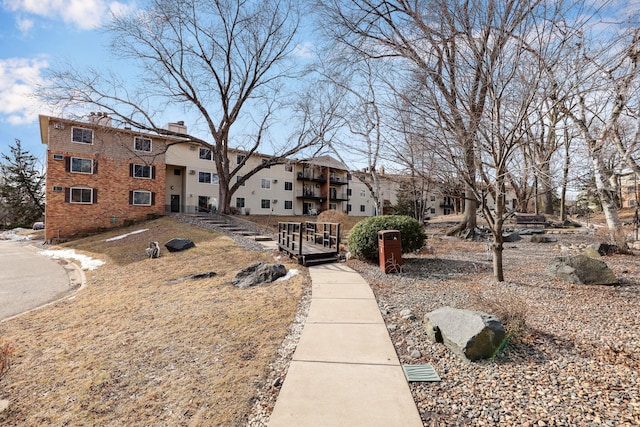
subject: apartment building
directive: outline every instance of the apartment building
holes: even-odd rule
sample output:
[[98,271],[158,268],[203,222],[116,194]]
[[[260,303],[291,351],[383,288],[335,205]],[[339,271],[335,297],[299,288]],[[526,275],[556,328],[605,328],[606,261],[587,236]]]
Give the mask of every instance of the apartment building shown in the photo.
[[[240,214],[267,215],[314,215],[328,209],[342,211],[355,216],[371,216],[371,199],[363,183],[351,176],[346,165],[328,156],[321,156],[310,159],[290,159],[286,162],[265,167],[253,175],[236,189],[232,196],[231,205],[233,212]],[[213,211],[219,208],[219,177],[211,149],[190,142],[170,146],[166,155],[167,170],[165,202],[166,211],[192,213]],[[233,179],[237,182],[241,182],[245,175],[261,164],[270,162],[271,156],[253,153],[247,160],[247,153],[240,150],[231,150],[229,157],[231,170],[241,164],[239,171]],[[351,202],[359,203],[353,209]]]
[[[219,178],[211,150],[207,147],[183,139],[113,127],[110,119],[106,114],[94,113],[85,122],[40,115],[41,140],[47,147],[45,240],[64,239],[145,219],[152,215],[168,212],[196,213],[213,211],[219,207]],[[311,159],[291,159],[285,163],[264,168],[253,175],[235,191],[232,197],[232,207],[238,214],[277,215],[313,215],[328,209],[343,211],[356,216],[368,216],[375,213],[369,192],[364,184],[351,176],[346,165],[328,156],[322,156]],[[230,150],[231,169],[245,162],[234,179],[238,181],[258,165],[271,159],[268,155],[254,154],[247,159],[247,153],[240,150]],[[167,129],[186,135],[187,129],[183,122],[168,123]]]
[[42,143],[47,145],[46,164],[46,203],[45,240],[71,237],[98,230],[123,225],[130,221],[144,220],[150,215],[163,213],[164,209],[162,202],[165,191],[165,154],[169,145],[178,142],[177,139],[141,133],[127,129],[117,129],[111,126],[110,117],[94,112],[87,123],[42,115],[39,120]]

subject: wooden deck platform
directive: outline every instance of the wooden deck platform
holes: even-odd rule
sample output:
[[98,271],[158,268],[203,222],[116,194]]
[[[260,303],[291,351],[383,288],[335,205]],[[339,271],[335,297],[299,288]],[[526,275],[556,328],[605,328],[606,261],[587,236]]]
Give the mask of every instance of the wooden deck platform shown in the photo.
[[279,250],[286,253],[291,257],[297,259],[299,263],[306,266],[323,263],[335,262],[339,260],[340,230],[340,223],[294,222],[280,222],[278,225],[278,244]]

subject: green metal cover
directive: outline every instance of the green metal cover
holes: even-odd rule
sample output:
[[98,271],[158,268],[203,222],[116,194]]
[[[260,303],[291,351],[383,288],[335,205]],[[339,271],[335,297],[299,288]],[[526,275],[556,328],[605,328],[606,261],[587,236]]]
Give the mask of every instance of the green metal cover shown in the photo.
[[406,378],[408,382],[436,382],[441,381],[440,377],[436,372],[432,365],[428,364],[422,365],[402,365],[403,370]]

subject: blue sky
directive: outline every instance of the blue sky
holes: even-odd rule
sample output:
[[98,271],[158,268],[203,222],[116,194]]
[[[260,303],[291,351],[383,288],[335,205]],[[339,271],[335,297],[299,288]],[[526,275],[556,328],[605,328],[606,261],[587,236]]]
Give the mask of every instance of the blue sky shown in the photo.
[[106,55],[106,38],[97,28],[110,15],[109,11],[121,12],[133,7],[133,3],[107,1],[103,0],[0,0],[0,153],[9,153],[9,146],[13,144],[15,139],[21,139],[23,148],[44,160],[46,146],[41,144],[37,119],[38,114],[48,114],[52,112],[47,106],[39,104],[33,95],[38,85],[43,83],[46,69],[61,60],[72,60],[84,65],[91,63],[98,64]]
[[[129,0],[114,1],[110,0],[0,0],[0,153],[9,153],[9,146],[14,144],[14,139],[20,139],[24,148],[44,161],[46,148],[40,141],[38,114],[56,114],[48,106],[39,104],[34,95],[37,86],[45,83],[44,76],[47,69],[61,62],[77,63],[80,68],[105,64],[111,58],[107,46],[109,39],[99,28],[112,13],[126,13],[135,9],[135,1]],[[298,57],[307,57],[306,44],[300,44],[296,52]],[[166,122],[185,119],[182,117],[168,117]]]

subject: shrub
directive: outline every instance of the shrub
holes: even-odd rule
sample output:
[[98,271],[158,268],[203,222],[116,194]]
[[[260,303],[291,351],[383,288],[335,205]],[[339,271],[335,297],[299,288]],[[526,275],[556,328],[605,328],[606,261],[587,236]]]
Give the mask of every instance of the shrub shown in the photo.
[[378,260],[378,232],[384,230],[398,230],[401,234],[402,253],[412,252],[419,249],[423,246],[426,236],[422,224],[416,220],[407,216],[393,215],[382,216],[371,217],[358,222],[352,229],[348,241],[349,250],[354,257],[369,260],[374,262]]

